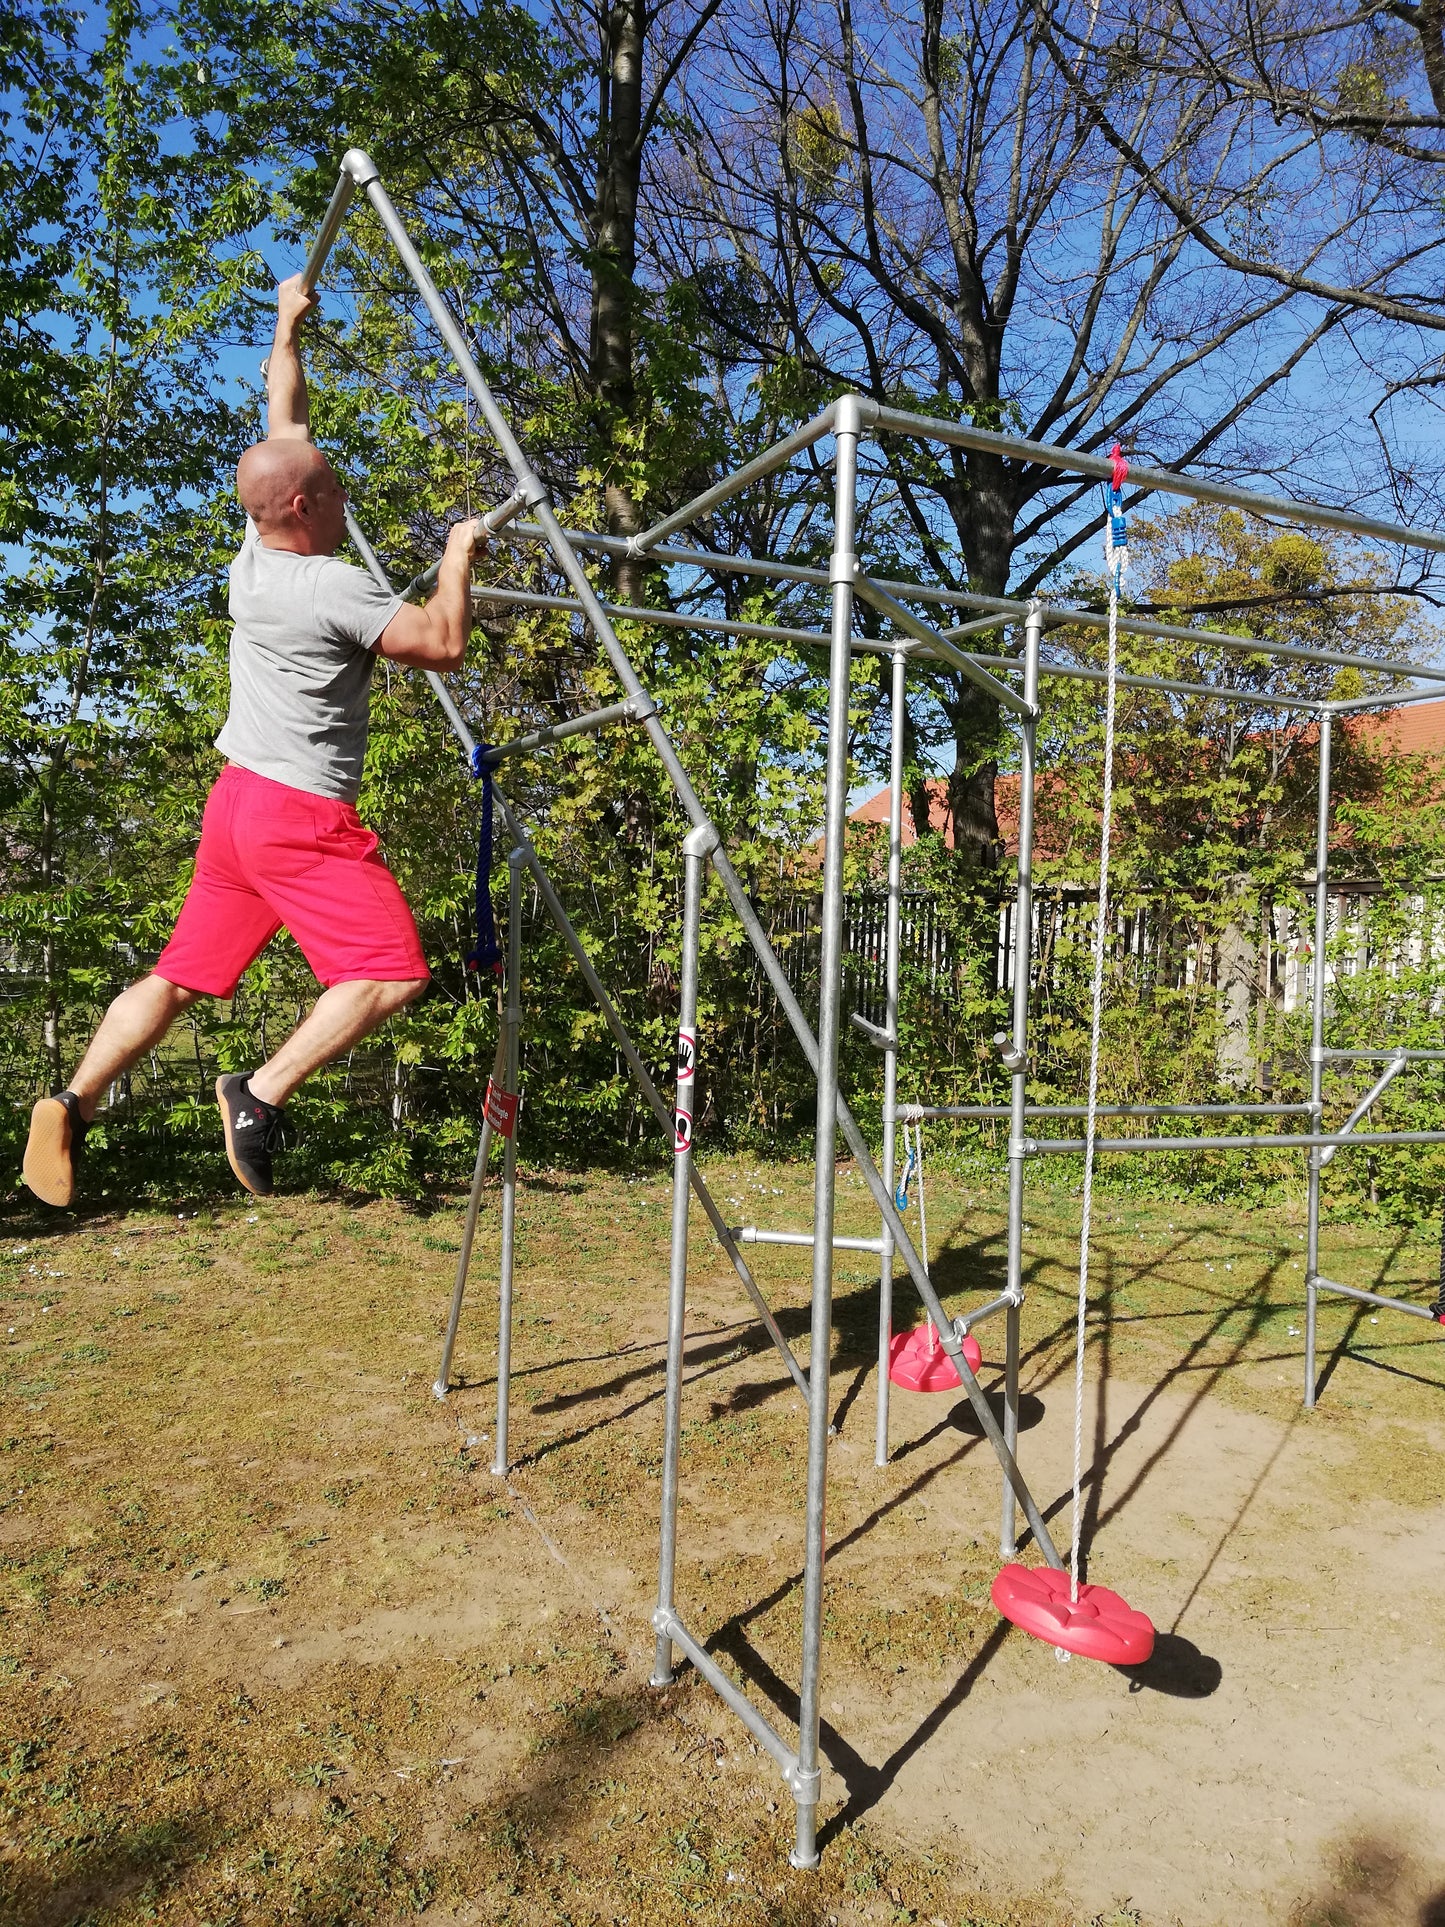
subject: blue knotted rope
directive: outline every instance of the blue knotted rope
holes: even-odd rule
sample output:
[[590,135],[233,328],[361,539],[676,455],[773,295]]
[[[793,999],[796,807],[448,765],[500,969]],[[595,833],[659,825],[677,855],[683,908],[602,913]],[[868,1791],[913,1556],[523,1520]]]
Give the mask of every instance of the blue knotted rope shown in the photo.
[[1117,600],[1122,591],[1122,576],[1127,563],[1127,524],[1122,493],[1129,469],[1117,439],[1110,450],[1111,482],[1103,490],[1108,527],[1105,546],[1107,563],[1111,573],[1113,594]]
[[490,890],[493,855],[493,787],[489,744],[476,744],[470,754],[470,772],[482,785],[482,802],[475,883],[476,945],[466,959],[467,968],[499,972],[502,965],[502,954],[497,935]]

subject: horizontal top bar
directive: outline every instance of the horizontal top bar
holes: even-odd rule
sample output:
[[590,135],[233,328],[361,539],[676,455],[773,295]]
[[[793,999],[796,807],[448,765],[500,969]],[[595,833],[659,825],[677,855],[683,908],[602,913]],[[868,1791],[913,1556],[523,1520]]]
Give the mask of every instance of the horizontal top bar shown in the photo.
[[[1390,659],[1376,660],[1346,652],[1272,643],[1231,631],[1192,628],[1120,613],[1119,632],[1181,643],[1188,647],[1209,646],[1281,659],[1445,683],[1445,668]],[[824,570],[805,565],[691,549],[657,549],[650,551],[650,559],[660,564],[692,567],[828,587],[828,575]],[[994,613],[1010,622],[1024,622],[1031,606],[1028,601],[873,577],[874,586],[895,598]],[[1042,603],[1041,611],[1046,627],[1077,626],[1107,631],[1108,614]],[[626,558],[630,552],[627,540],[567,529],[567,538],[576,548]],[[534,543],[546,536],[535,523],[516,522],[509,536]],[[1220,698],[1267,706],[1271,699],[1220,691]],[[1280,705],[1322,707],[1320,699],[1280,698]],[[1387,693],[1372,701],[1387,707],[1391,700]]]
[[[823,632],[777,624],[753,623],[684,611],[603,602],[602,609],[610,619],[657,623],[664,627],[691,628],[749,639],[775,640],[814,648],[828,648],[831,638]],[[1309,697],[1249,692],[1177,679],[1121,673],[1117,679],[1121,687],[1151,689],[1262,708],[1322,713],[1329,707]],[[473,588],[474,601],[571,613],[586,613],[576,597],[491,585]],[[910,657],[949,661],[953,658],[940,656],[928,645],[911,640],[898,644],[854,634],[850,642],[857,653],[892,656],[897,645]],[[1039,678],[1107,682],[1107,671],[1088,665],[1040,661]],[[1000,674],[1021,673],[1023,665],[1014,659],[967,652],[972,663]]]
[[1344,716],[1381,708],[1393,709],[1426,701],[1441,701],[1441,689],[1433,683],[1422,689],[1413,689],[1333,702],[1325,706],[1331,715]]
[[[1146,1137],[1118,1139],[1096,1138],[1094,1147],[1097,1152],[1172,1152],[1205,1150],[1306,1149],[1331,1146],[1344,1150],[1356,1146],[1445,1142],[1445,1131],[1397,1131],[1341,1135],[1301,1133],[1293,1134],[1241,1134],[1213,1137]],[[1086,1139],[1029,1140],[1024,1143],[1028,1154],[1083,1153],[1087,1147]]]
[[[1166,693],[1201,696],[1208,699],[1260,708],[1284,709],[1320,714],[1330,707],[1311,697],[1273,693],[1254,692],[1168,677],[1120,672],[1116,678],[1120,687],[1157,690]],[[1039,666],[1039,677],[1107,683],[1108,675],[1105,669],[1076,664],[1043,662]],[[1004,665],[1008,670],[1020,666],[1011,661]]]
[[[1445,553],[1445,534],[1418,530],[1323,505],[1272,496],[1171,471],[1130,465],[1125,487],[1143,492],[1160,492],[1241,508],[1251,513],[1307,527],[1325,527],[1375,537],[1394,544]],[[879,405],[865,414],[877,429],[1028,462],[1060,472],[1109,481],[1113,478],[1109,459]]]
[[[1307,1102],[1280,1103],[1116,1105],[1100,1104],[1094,1114],[1099,1117],[1210,1116],[1264,1116],[1309,1115],[1313,1107]],[[944,1106],[905,1104],[898,1107],[898,1118],[914,1121],[929,1118],[950,1119],[1006,1117],[1012,1115],[1009,1104]],[[1087,1117],[1087,1105],[1048,1105],[1026,1104],[1024,1116],[1032,1118],[1058,1118]]]
[[1325,1059],[1363,1061],[1445,1061],[1445,1050],[1419,1049],[1372,1050],[1364,1049],[1326,1049],[1321,1053]]

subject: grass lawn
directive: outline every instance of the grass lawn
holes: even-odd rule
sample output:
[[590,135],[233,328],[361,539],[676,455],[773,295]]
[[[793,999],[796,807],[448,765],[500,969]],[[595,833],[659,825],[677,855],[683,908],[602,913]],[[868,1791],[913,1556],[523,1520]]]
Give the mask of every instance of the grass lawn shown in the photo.
[[[873,1465],[877,1276],[866,1254],[839,1254],[824,1671],[824,1864],[817,1876],[788,1870],[792,1807],[771,1764],[692,1673],[650,1690],[669,1198],[666,1178],[532,1171],[520,1201],[511,1476],[492,1476],[495,1196],[489,1192],[451,1397],[431,1395],[461,1211],[290,1198],[107,1216],[33,1215],[12,1203],[1,1251],[6,1327],[0,1469],[0,1918],[16,1927],[161,1922],[785,1923],[946,1922],[949,1927],[1208,1927],[1247,1920],[1324,1927],[1445,1921],[1439,1830],[1445,1667],[1438,1636],[1445,1495],[1445,1335],[1427,1324],[1336,1302],[1321,1309],[1323,1402],[1301,1413],[1302,1223],[1295,1215],[1102,1199],[1086,1415],[1089,1570],[1155,1617],[1161,1657],[1140,1679],[1072,1662],[1001,1626],[987,1595],[998,1561],[999,1478],[966,1410],[949,1398],[894,1397],[892,1464]],[[805,1426],[800,1402],[695,1211],[678,1593],[684,1617],[786,1727],[798,1665]],[[1042,1191],[1031,1199],[1021,1463],[1067,1545],[1076,1199]],[[1003,1260],[1001,1185],[930,1171],[929,1210],[936,1283],[961,1308],[998,1288]],[[1426,1297],[1438,1232],[1329,1228],[1330,1274]],[[708,1175],[736,1221],[805,1226],[811,1189],[806,1166],[712,1160]],[[756,1248],[756,1271],[806,1365],[807,1252]],[[843,1175],[840,1230],[872,1231],[863,1184]]]

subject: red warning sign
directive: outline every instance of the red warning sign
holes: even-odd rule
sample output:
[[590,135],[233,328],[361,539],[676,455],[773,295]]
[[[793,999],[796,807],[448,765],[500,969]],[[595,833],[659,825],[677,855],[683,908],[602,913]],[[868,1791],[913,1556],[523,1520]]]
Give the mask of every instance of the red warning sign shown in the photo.
[[500,1090],[489,1078],[484,1105],[484,1118],[494,1131],[509,1139],[514,1136],[520,1100],[519,1095]]
[[678,1035],[677,1060],[677,1083],[674,1119],[674,1152],[680,1155],[690,1150],[693,1139],[693,1098],[696,1063],[696,1043],[694,1033],[680,1028]]

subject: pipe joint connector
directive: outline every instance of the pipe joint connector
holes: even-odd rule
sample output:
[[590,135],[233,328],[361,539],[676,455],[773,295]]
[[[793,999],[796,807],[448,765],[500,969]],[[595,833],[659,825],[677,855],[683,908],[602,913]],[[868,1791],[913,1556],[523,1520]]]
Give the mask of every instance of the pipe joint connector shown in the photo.
[[806,1773],[794,1758],[781,1770],[784,1782],[795,1801],[801,1806],[817,1806],[821,1790],[821,1770],[816,1768]]
[[[835,436],[850,435],[856,436],[860,434],[865,423],[864,409],[867,405],[865,399],[856,393],[846,393],[835,400],[833,412],[833,431]],[[873,418],[876,419],[877,407],[876,402],[873,406]]]
[[510,1005],[503,1012],[503,1023],[510,1025],[519,1025],[522,1017],[522,1009],[520,1005]]
[[671,1638],[678,1624],[674,1611],[671,1607],[659,1605],[653,1611],[650,1617],[652,1628],[659,1636]]
[[1026,1294],[1023,1285],[1019,1282],[1008,1283],[1000,1295],[1010,1309],[1016,1310],[1021,1309],[1025,1301]]
[[482,527],[488,536],[497,534],[519,515],[528,504],[524,491],[519,487],[508,497],[481,518]]
[[527,864],[527,851],[519,846],[512,849],[508,855],[508,864],[514,869],[519,869]]
[[1016,1075],[1025,1069],[1026,1057],[1024,1051],[1015,1046],[1011,1034],[1002,1030],[994,1034],[993,1043],[1005,1068],[1012,1074]]
[[548,490],[536,475],[529,472],[519,481],[518,490],[526,507],[533,508],[549,503]]
[[364,188],[371,182],[380,178],[378,168],[366,152],[358,148],[351,148],[344,154],[341,164],[342,172],[348,176],[357,188]]
[[719,847],[720,839],[716,826],[709,821],[695,826],[684,839],[682,846],[684,857],[707,858]]
[[625,706],[628,719],[637,722],[645,721],[658,713],[658,706],[652,698],[644,693],[629,698]]
[[828,577],[830,586],[853,586],[859,573],[859,567],[857,555],[851,552],[834,552],[831,557]]

